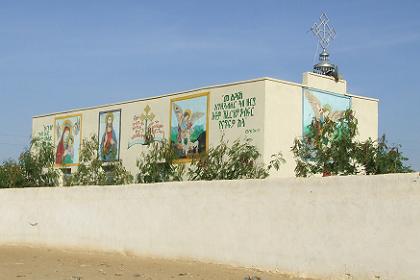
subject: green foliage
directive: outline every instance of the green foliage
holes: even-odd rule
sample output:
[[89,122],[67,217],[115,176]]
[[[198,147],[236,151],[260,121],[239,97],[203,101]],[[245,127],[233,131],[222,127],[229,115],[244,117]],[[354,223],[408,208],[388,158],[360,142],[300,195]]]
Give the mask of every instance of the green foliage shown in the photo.
[[24,186],[33,186],[37,187],[42,186],[56,186],[60,175],[58,170],[54,167],[55,163],[55,149],[53,144],[51,141],[39,138],[36,138],[31,141],[31,147],[25,151],[20,155],[19,160],[19,165],[21,169],[24,179]]
[[0,188],[19,187],[23,186],[24,179],[22,175],[20,167],[15,161],[10,160],[3,162],[3,163],[0,167]]
[[89,140],[83,139],[82,146],[80,153],[80,163],[76,172],[66,178],[65,183],[67,185],[113,185],[128,184],[133,182],[133,177],[123,166],[121,161],[111,162],[104,162],[100,159],[98,151],[99,151],[99,143],[96,136],[92,136]]
[[298,177],[305,177],[312,174],[337,175],[348,175],[357,173],[357,166],[351,155],[355,152],[356,144],[354,138],[357,133],[357,120],[354,116],[351,110],[347,110],[340,120],[336,122],[327,117],[322,121],[318,120],[314,118],[306,135],[300,139],[295,139],[292,150],[297,162],[295,172]]
[[140,157],[137,161],[137,166],[139,170],[137,177],[137,181],[140,183],[166,182],[171,181],[182,181],[185,173],[185,165],[175,163],[176,158],[176,151],[168,141],[165,140],[161,142],[154,142],[150,144],[147,151],[141,153]]
[[295,139],[292,151],[296,159],[297,164],[295,170],[296,177],[306,177],[315,174],[323,174],[323,176],[336,175],[354,175],[362,172],[366,174],[377,174],[403,172],[409,172],[411,168],[404,166],[403,161],[408,160],[398,151],[397,147],[389,147],[386,143],[384,135],[377,143],[370,139],[364,142],[358,142],[355,138],[357,135],[357,120],[351,110],[347,110],[342,117],[336,122],[332,121],[328,116],[322,121],[314,119],[309,127],[308,132],[305,136],[299,139]]
[[169,143],[165,141],[161,143],[154,142],[147,151],[142,153],[137,163],[140,172],[137,176],[138,182],[143,183],[174,181],[180,181],[184,179],[191,180],[225,180],[240,179],[265,178],[268,176],[271,169],[279,169],[281,164],[285,162],[281,153],[272,156],[270,164],[266,167],[261,161],[261,155],[255,146],[251,145],[249,139],[242,143],[238,140],[234,141],[232,145],[222,140],[221,143],[215,147],[209,149],[208,153],[203,153],[193,158],[187,171],[185,163],[180,162],[176,162],[176,151]]
[[267,167],[260,161],[261,155],[256,147],[250,143],[252,139],[248,139],[243,143],[236,139],[231,145],[222,139],[219,145],[210,148],[208,152],[200,155],[192,160],[188,173],[190,180],[222,180],[245,179],[261,179],[269,176],[269,171],[273,168],[278,170],[281,164],[285,162],[280,152],[279,154],[273,155],[270,163]]
[[54,186],[58,185],[59,171],[54,168],[55,159],[54,157],[55,151],[54,146],[50,141],[39,138],[35,138],[31,140],[29,148],[27,148],[20,154],[18,162],[10,161],[4,162],[0,167],[0,187],[33,187]]
[[374,141],[370,138],[363,142],[359,143],[358,148],[358,152],[357,156],[358,162],[362,165],[364,170],[366,174],[376,174],[399,173],[414,172],[409,166],[404,165],[404,162],[408,160],[403,154],[399,151],[400,145],[396,145],[390,146],[387,142],[385,135],[383,135],[378,141]]

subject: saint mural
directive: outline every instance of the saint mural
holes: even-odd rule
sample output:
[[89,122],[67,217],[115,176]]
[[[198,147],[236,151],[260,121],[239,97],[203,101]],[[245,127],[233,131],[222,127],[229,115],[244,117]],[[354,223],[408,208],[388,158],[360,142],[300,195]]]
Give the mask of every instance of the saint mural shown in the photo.
[[206,151],[208,143],[207,137],[208,115],[207,111],[208,109],[208,93],[204,93],[195,95],[173,99],[171,101],[171,129],[170,134],[171,143],[175,148],[178,159],[185,159],[189,158],[193,155]]
[[55,130],[56,148],[55,163],[58,165],[69,165],[78,164],[79,160],[79,151],[81,139],[80,131],[81,123],[81,118],[80,114],[75,116],[68,116],[64,117],[56,118],[55,123]]
[[119,155],[120,129],[120,121],[121,113],[120,109],[115,111],[101,112],[99,115],[99,136],[98,138],[100,142],[99,145],[99,155],[101,160],[105,162],[115,161],[119,159]]
[[333,121],[337,121],[344,116],[345,111],[350,108],[350,98],[346,96],[341,95],[310,90],[305,90],[304,94],[303,113],[304,113],[303,124],[304,134],[308,133],[309,126],[314,118],[322,124],[324,120],[327,117]]

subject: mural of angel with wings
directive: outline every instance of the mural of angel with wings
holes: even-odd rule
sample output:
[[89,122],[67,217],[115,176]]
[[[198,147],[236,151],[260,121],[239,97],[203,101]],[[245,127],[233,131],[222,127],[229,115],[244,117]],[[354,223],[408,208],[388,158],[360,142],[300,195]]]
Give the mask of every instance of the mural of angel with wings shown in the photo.
[[303,120],[304,124],[304,134],[306,134],[308,126],[309,126],[314,118],[322,124],[326,117],[335,122],[342,118],[346,110],[350,108],[350,98],[346,96],[342,96],[334,94],[327,93],[309,90],[305,90],[304,95]]
[[207,119],[207,95],[203,95],[197,97],[178,100],[173,100],[171,103],[171,143],[175,146],[179,158],[186,158],[192,154],[199,153],[206,149]]

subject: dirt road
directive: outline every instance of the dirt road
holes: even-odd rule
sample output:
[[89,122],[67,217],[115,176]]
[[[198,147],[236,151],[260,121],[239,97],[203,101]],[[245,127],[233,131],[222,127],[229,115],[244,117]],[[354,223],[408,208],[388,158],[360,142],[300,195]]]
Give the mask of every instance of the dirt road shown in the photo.
[[284,275],[243,268],[237,268],[228,266],[185,261],[177,261],[143,258],[110,253],[86,252],[45,248],[37,248],[17,246],[0,246],[0,280],[7,280],[13,279],[30,280],[98,280],[113,279],[124,280],[128,279],[135,280],[162,280],[166,279],[183,280],[197,279],[220,280],[229,279],[242,280],[248,276],[256,276],[263,280],[297,280],[302,278],[289,277]]

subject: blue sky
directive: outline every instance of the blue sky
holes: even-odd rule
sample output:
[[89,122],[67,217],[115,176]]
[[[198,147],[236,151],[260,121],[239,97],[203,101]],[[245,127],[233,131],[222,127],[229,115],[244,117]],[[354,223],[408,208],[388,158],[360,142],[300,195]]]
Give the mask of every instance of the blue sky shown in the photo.
[[31,129],[31,119],[33,115],[150,96],[209,85],[267,76],[299,82],[304,71],[310,71],[317,58],[316,41],[309,30],[323,10],[327,13],[338,33],[330,49],[332,62],[337,63],[347,82],[350,93],[380,98],[380,133],[386,133],[391,143],[401,143],[403,152],[410,158],[409,164],[420,170],[420,71],[420,1],[217,1],[105,1],[38,1],[0,1],[0,89],[1,105],[0,160],[16,158],[28,141]]

